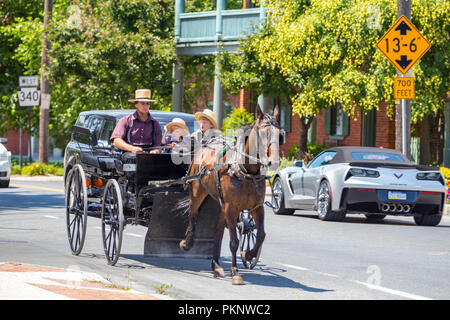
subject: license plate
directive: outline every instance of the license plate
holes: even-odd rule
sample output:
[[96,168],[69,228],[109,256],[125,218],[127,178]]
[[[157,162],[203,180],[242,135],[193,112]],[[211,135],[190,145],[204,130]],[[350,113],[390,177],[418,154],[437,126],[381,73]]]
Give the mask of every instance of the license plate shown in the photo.
[[405,200],[407,199],[407,195],[406,192],[390,191],[388,191],[388,199],[391,200]]

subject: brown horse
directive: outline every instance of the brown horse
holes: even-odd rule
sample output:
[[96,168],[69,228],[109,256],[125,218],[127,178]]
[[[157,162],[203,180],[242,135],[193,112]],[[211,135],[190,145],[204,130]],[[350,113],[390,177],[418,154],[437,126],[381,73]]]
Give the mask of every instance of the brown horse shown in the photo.
[[230,248],[232,255],[232,264],[231,271],[233,284],[243,284],[242,278],[238,272],[236,254],[239,244],[237,233],[237,225],[239,216],[244,210],[248,210],[254,220],[257,232],[254,247],[249,251],[243,251],[241,255],[242,261],[250,261],[258,255],[265,237],[264,224],[264,209],[263,205],[266,187],[264,170],[268,167],[279,167],[279,109],[276,105],[273,115],[263,114],[258,105],[256,113],[256,122],[245,129],[246,133],[239,135],[235,142],[224,149],[221,143],[215,146],[213,142],[199,149],[195,154],[194,161],[189,172],[190,177],[196,176],[200,177],[189,182],[189,222],[186,233],[186,238],[180,242],[180,248],[187,251],[194,245],[194,232],[199,209],[207,196],[211,196],[220,204],[221,210],[214,236],[214,247],[211,265],[214,275],[224,277],[224,272],[219,263],[221,244],[225,227],[229,229],[230,239]]

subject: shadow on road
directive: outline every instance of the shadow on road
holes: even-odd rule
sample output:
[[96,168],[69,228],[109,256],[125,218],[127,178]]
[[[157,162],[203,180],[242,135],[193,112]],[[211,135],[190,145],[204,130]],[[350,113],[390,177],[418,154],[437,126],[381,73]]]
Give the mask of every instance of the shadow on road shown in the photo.
[[[286,269],[264,265],[263,263],[259,264],[252,270],[243,269],[242,264],[238,263],[239,271],[242,276],[245,283],[259,286],[281,288],[288,288],[317,293],[330,292],[335,291],[330,289],[317,288],[304,285],[281,274],[288,272]],[[212,278],[212,273],[210,269],[210,260],[206,259],[167,258],[147,257],[140,255],[130,255],[124,254],[120,256],[152,267],[163,268],[184,273],[203,277]],[[225,269],[226,278],[218,278],[218,280],[229,281],[231,286],[231,257],[225,257],[220,259],[221,265]],[[138,265],[124,263],[120,264],[120,259],[117,266],[127,268],[138,268]]]
[[0,212],[4,210],[12,211],[21,210],[32,210],[36,208],[42,209],[43,208],[64,208],[64,194],[58,194],[46,193],[45,195],[41,194],[29,194],[22,192],[18,193],[12,192],[16,189],[20,189],[21,188],[10,187],[7,192],[0,192]]
[[[351,223],[355,224],[384,225],[408,226],[413,227],[417,227],[424,228],[424,226],[419,226],[415,224],[413,217],[405,217],[411,219],[411,221],[399,220],[395,220],[395,216],[388,216],[384,219],[379,221],[375,220],[368,219],[363,216],[354,215],[356,216],[346,216],[342,222],[328,221],[323,221],[323,223]],[[303,218],[307,218],[317,220],[319,220],[318,216],[314,214],[299,214],[295,213],[292,217]],[[444,225],[438,225],[433,228],[450,228],[450,226]]]

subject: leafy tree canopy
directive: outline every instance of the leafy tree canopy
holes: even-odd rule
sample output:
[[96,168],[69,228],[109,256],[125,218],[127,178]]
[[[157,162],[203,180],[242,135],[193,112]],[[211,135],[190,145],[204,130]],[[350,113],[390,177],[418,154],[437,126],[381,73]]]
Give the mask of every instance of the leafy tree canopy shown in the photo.
[[[224,85],[230,90],[245,88],[271,93],[279,89],[278,93],[290,97],[292,101],[293,112],[302,118],[315,116],[322,109],[334,104],[339,101],[348,115],[354,115],[357,107],[364,112],[378,107],[381,102],[386,102],[391,111],[395,103],[393,96],[393,80],[395,76],[395,69],[376,47],[376,43],[396,20],[396,3],[389,0],[268,0],[266,23],[256,33],[244,39],[237,55],[223,54],[221,58]],[[428,1],[421,0],[412,2],[412,21],[432,44],[432,48],[415,67],[416,87],[417,100],[413,102],[412,118],[414,122],[419,121],[424,115],[435,112],[444,107],[444,100],[448,95],[448,86],[450,72],[448,55],[449,49],[450,2],[443,0]]]

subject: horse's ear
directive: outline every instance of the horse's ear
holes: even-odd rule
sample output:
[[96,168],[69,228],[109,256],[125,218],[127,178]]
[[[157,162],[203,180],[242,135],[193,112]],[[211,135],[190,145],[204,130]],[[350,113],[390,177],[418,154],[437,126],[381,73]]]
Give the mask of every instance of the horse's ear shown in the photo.
[[258,103],[256,109],[255,113],[256,119],[262,119],[264,115]]
[[279,105],[277,104],[274,109],[272,118],[277,122],[275,123],[280,123],[280,119],[281,113]]

